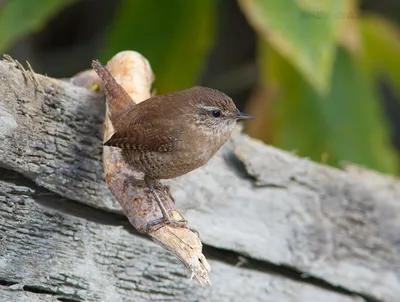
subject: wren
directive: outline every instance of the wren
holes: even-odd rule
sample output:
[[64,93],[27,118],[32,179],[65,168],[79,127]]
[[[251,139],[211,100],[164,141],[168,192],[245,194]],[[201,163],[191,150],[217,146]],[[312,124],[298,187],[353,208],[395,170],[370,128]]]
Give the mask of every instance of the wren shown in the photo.
[[118,104],[110,103],[110,97],[107,98],[109,108],[124,105],[125,109],[118,108],[120,114],[116,114],[111,111],[110,118],[115,131],[112,137],[103,145],[121,148],[124,157],[130,166],[145,173],[144,180],[155,198],[163,214],[162,222],[165,222],[175,227],[187,227],[187,222],[183,220],[178,221],[171,218],[156,191],[160,185],[159,180],[175,178],[197,169],[207,163],[230,137],[237,121],[241,119],[255,118],[238,110],[232,99],[225,94],[217,90],[198,86],[184,90],[151,97],[143,102],[135,104],[127,93],[114,79],[107,69],[97,61],[93,61],[92,66],[104,83],[106,96],[113,96]]

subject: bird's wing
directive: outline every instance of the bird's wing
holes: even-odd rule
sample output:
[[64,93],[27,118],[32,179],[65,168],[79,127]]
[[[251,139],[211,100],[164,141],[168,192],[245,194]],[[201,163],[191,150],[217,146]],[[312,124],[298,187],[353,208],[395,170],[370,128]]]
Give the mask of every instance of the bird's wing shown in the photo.
[[172,121],[161,112],[154,111],[152,112],[147,112],[146,115],[140,115],[136,107],[124,117],[116,124],[116,133],[103,145],[119,147],[122,149],[130,149],[136,151],[141,151],[170,152],[176,150],[179,143],[180,133],[179,128],[171,124]]

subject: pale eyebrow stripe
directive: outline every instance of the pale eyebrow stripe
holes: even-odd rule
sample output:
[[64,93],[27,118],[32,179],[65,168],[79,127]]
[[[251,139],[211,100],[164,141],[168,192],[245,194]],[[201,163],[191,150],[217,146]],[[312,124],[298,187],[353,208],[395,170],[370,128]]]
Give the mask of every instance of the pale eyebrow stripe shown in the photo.
[[210,111],[213,110],[220,110],[216,107],[210,106],[205,106],[199,105],[196,107]]

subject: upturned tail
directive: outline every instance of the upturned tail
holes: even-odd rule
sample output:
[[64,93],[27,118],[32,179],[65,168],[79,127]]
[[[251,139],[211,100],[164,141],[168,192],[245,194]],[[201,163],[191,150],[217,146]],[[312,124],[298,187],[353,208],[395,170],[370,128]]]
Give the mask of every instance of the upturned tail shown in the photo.
[[132,108],[135,104],[133,100],[123,88],[122,86],[118,84],[112,75],[105,66],[104,66],[97,60],[92,60],[92,66],[95,71],[98,75],[102,81],[109,111],[109,116],[113,125],[115,126],[118,119],[121,115],[125,113],[128,109]]

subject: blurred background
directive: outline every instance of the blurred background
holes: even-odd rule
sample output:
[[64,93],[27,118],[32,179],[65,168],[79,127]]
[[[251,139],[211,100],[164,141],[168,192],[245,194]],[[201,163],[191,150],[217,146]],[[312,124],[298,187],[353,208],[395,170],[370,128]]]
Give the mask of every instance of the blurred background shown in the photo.
[[36,72],[59,78],[71,76],[90,67],[91,59],[98,58],[104,63],[120,50],[137,50],[149,60],[156,75],[155,89],[160,93],[183,89],[198,84],[216,88],[230,95],[242,110],[256,116],[257,120],[247,124],[245,130],[250,135],[273,145],[321,163],[337,166],[350,162],[395,175],[400,175],[400,0],[392,0],[185,0],[0,0],[0,53],[7,53],[22,63],[28,60]]

